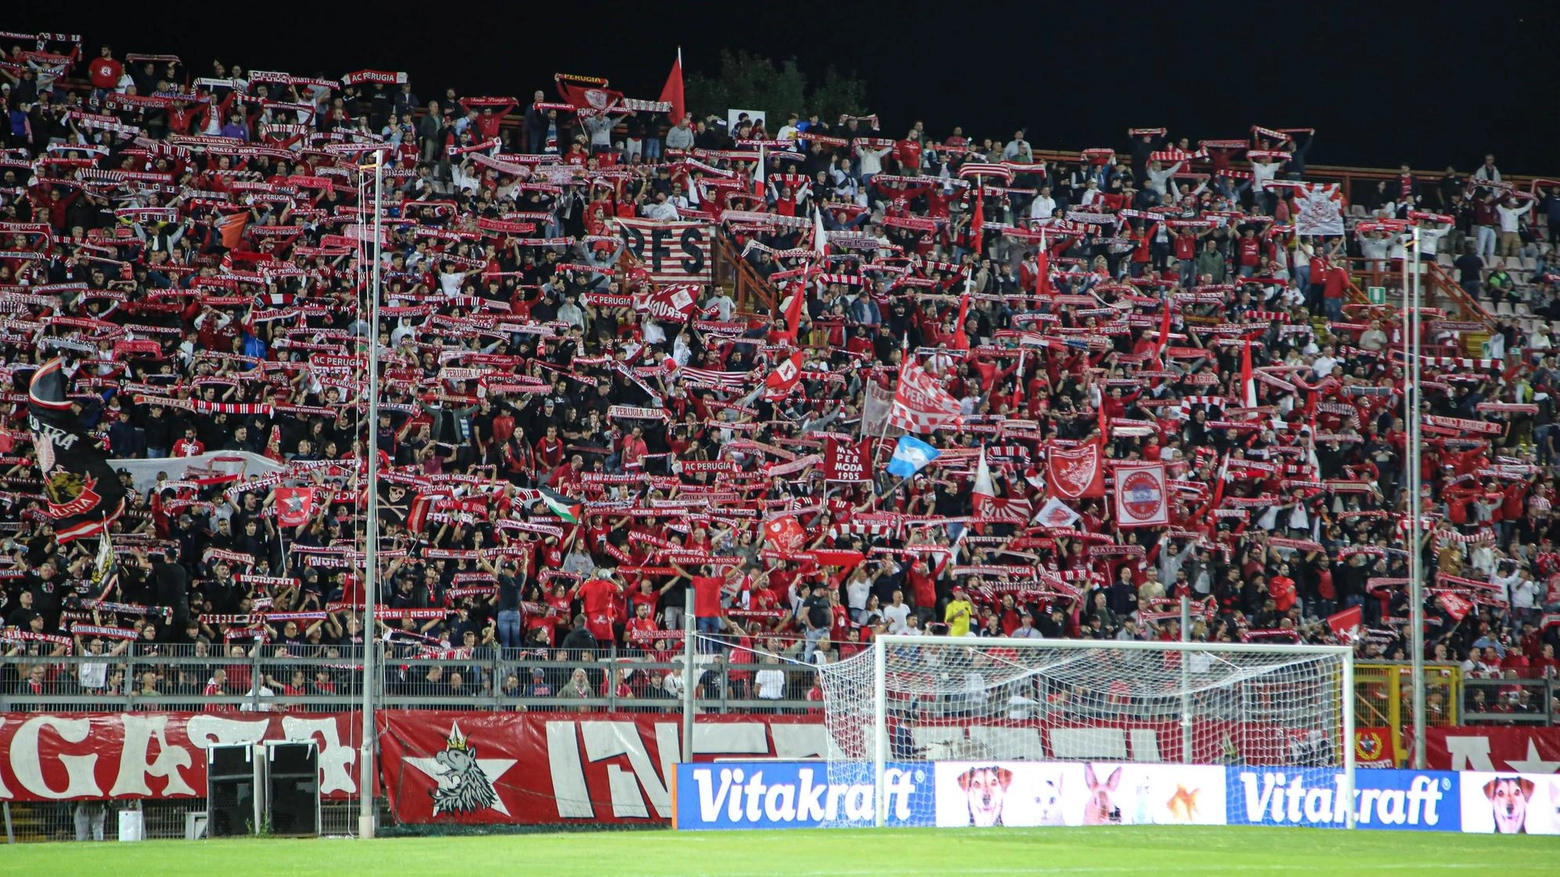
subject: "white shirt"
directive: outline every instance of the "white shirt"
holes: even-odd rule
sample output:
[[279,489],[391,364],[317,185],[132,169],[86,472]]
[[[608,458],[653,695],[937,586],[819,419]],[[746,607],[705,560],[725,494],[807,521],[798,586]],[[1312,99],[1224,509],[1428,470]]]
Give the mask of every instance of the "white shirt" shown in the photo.
[[870,594],[872,579],[864,578],[853,578],[846,583],[846,594],[848,607],[853,610],[865,610]]
[[669,201],[662,203],[655,203],[648,205],[645,209],[646,218],[662,221],[675,221],[679,219],[677,207]]
[[93,691],[104,689],[106,685],[108,663],[89,662],[79,665],[78,678],[82,688]]
[[785,687],[785,675],[783,671],[776,669],[765,669],[757,672],[754,677],[754,683],[760,699],[767,699],[778,700],[783,698]]
[[723,322],[730,320],[735,308],[735,302],[728,296],[723,293],[722,294],[712,298],[707,302],[707,306],[712,306],[716,308],[718,319]]
[[1499,223],[1501,232],[1513,233],[1519,232],[1519,220],[1529,212],[1529,206],[1512,208],[1501,205],[1497,205],[1496,209],[1499,215]]
[[1056,202],[1054,198],[1048,197],[1037,197],[1031,204],[1029,215],[1031,219],[1041,219],[1050,218],[1056,210]]
[[910,605],[901,603],[897,605],[892,604],[882,607],[882,614],[889,622],[888,633],[897,635],[906,632],[908,628],[907,619],[910,614]]

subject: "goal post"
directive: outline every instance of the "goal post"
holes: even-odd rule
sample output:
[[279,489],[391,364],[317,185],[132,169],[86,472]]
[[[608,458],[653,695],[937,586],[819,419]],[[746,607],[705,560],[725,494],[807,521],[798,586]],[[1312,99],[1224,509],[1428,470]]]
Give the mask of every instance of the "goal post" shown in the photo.
[[[1355,827],[1353,652],[1348,646],[985,638],[884,635],[853,657],[820,668],[830,783],[869,785],[874,791],[874,825],[888,823],[891,791],[884,782],[896,764],[1000,764],[1010,762],[1073,763],[1096,783],[1091,765],[1172,764],[1250,767],[1265,785],[1246,794],[1248,810],[1282,806],[1286,782],[1292,798],[1304,788],[1331,787],[1338,803],[1339,824]],[[1141,814],[1114,813],[1110,822],[1149,818]]]

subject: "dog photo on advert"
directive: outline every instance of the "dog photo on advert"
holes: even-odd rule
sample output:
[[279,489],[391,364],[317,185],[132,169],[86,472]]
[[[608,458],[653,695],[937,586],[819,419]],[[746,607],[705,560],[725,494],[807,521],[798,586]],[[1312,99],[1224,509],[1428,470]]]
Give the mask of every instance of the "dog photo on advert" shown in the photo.
[[1464,772],[1459,775],[1461,782],[1462,829],[1467,833],[1523,834],[1560,834],[1560,776],[1506,772]]

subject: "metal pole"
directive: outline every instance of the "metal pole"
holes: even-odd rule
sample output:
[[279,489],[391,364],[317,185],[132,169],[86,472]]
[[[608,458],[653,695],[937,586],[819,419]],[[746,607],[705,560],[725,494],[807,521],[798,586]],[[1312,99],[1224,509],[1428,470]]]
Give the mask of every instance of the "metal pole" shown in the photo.
[[12,819],[9,801],[0,802],[0,807],[3,807],[3,813],[7,844],[16,844],[13,828]]
[[383,151],[376,151],[373,165],[375,182],[374,198],[372,278],[369,291],[369,337],[367,346],[367,409],[368,429],[366,481],[366,513],[363,581],[364,609],[362,694],[363,716],[360,758],[360,793],[359,838],[372,839],[375,835],[375,812],[373,786],[376,730],[373,695],[376,676],[374,663],[375,623],[374,609],[377,593],[378,502],[377,491],[379,471],[377,447],[377,428],[379,405],[378,341],[380,317],[379,308],[382,250],[382,207]]
[[[1182,763],[1193,763],[1193,739],[1191,684],[1191,674],[1189,664],[1190,652],[1183,652],[1179,655],[1181,667],[1181,721]],[[1180,639],[1182,643],[1190,643],[1190,598],[1184,594],[1180,598]]]
[[874,826],[881,827],[886,824],[888,808],[886,797],[885,775],[889,737],[887,722],[886,661],[886,643],[882,637],[873,637],[873,694],[874,698],[872,747],[874,799]]
[[1356,828],[1357,808],[1354,803],[1356,764],[1354,694],[1354,657],[1352,650],[1344,656],[1342,687],[1343,700],[1340,705],[1343,712],[1344,784],[1341,793],[1346,805],[1346,827],[1350,829]]
[[[1422,343],[1419,314],[1421,306],[1420,235],[1417,223],[1412,231],[1412,258],[1404,261],[1413,269],[1411,302],[1405,309],[1410,347],[1408,362],[1410,368],[1407,419],[1409,454],[1409,546],[1410,624],[1413,723],[1414,731],[1414,767],[1424,771],[1426,737],[1424,667],[1424,576],[1422,551],[1421,480],[1421,361]],[[1347,743],[1352,754],[1353,742],[1351,738]],[[1405,285],[1405,295],[1411,286]]]
[[696,593],[691,583],[685,594],[684,631],[685,636],[683,677],[682,762],[692,764],[694,749],[694,721],[697,703],[695,692],[697,676],[694,669],[696,651],[695,630]]

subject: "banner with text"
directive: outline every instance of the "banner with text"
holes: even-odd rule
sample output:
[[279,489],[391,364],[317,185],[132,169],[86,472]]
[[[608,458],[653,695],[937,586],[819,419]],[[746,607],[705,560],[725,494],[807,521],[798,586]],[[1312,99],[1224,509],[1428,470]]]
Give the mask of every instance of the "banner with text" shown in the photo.
[[361,729],[349,714],[268,715],[241,713],[186,713],[0,714],[0,801],[50,801],[96,799],[167,799],[207,797],[207,750],[213,747],[275,741],[314,742],[319,749],[320,791],[325,799],[353,798],[358,792],[356,763]]
[[[681,751],[680,721],[675,715],[593,714],[588,718],[564,718],[558,714],[389,711],[378,714],[381,745],[381,778],[395,818],[401,823],[502,823],[531,825],[664,823],[672,819],[672,782]],[[814,717],[716,716],[701,716],[694,735],[695,760],[735,757],[813,758],[824,755],[826,734],[821,723]]]

